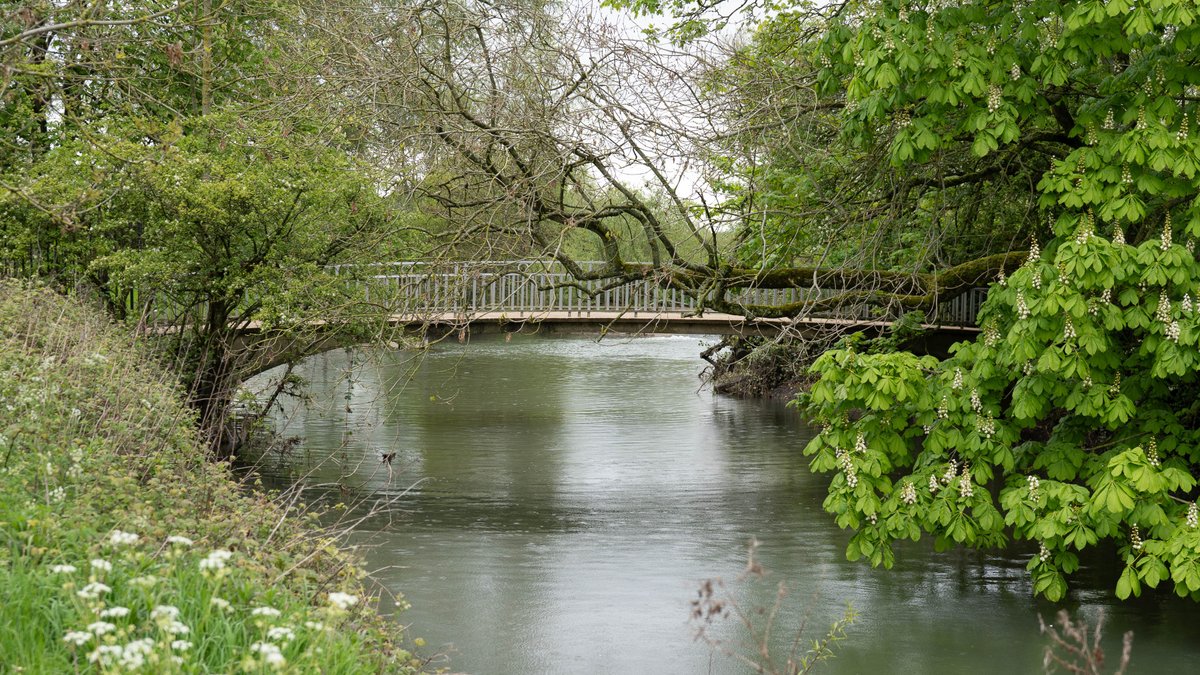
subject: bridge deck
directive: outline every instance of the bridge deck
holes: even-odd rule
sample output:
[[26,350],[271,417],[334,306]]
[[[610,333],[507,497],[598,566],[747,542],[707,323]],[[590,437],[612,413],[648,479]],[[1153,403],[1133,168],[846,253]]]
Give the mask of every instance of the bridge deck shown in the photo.
[[[805,332],[824,329],[835,330],[882,330],[892,325],[890,321],[877,321],[814,317],[796,318],[767,318],[751,319],[733,314],[709,312],[699,315],[694,312],[670,311],[570,311],[539,310],[535,311],[487,311],[469,312],[405,313],[393,315],[390,322],[420,327],[456,328],[485,325],[528,327],[551,330],[596,330],[600,328],[615,332],[641,334],[650,333],[746,335],[774,335],[790,330]],[[924,328],[941,332],[961,333],[965,337],[980,331],[972,326],[925,324]]]

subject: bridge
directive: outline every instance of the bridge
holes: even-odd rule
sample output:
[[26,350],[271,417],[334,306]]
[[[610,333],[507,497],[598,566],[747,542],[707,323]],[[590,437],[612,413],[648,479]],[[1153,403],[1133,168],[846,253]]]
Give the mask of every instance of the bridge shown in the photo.
[[[482,263],[435,264],[412,262],[379,263],[366,266],[333,266],[334,274],[347,276],[365,302],[386,307],[393,323],[426,330],[533,329],[548,331],[749,335],[770,335],[791,331],[801,333],[828,330],[882,330],[892,325],[899,316],[879,313],[878,307],[865,303],[841,304],[834,310],[800,312],[795,318],[762,318],[747,312],[718,312],[703,308],[695,293],[650,278],[619,282],[606,279],[579,280],[555,264],[537,260]],[[836,298],[842,291],[811,287],[730,289],[727,299],[733,307],[821,306],[821,302]],[[924,328],[965,337],[978,331],[976,317],[987,292],[985,288],[974,288],[938,304]]]

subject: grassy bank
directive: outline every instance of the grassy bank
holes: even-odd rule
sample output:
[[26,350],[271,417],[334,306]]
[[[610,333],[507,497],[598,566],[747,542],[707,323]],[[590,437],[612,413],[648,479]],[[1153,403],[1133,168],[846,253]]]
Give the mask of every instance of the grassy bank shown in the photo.
[[290,511],[266,497],[239,489],[226,467],[207,461],[172,377],[154,364],[122,333],[91,309],[42,289],[0,280],[0,571],[0,672],[319,672],[323,673],[412,672],[419,664],[400,645],[400,628],[374,614],[355,559],[339,550],[313,519]]

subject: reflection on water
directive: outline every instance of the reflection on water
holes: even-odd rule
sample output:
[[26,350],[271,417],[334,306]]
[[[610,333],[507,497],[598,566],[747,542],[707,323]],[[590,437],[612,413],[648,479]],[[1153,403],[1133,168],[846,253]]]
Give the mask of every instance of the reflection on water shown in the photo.
[[[717,576],[733,583],[745,566],[746,543],[752,537],[761,542],[757,557],[770,573],[764,582],[731,584],[741,607],[770,607],[778,581],[791,590],[777,630],[776,650],[782,654],[808,612],[808,638],[816,638],[850,603],[860,616],[826,672],[1012,673],[1041,671],[1041,644],[1036,615],[1053,616],[1056,607],[1032,600],[1024,549],[1009,557],[971,553],[934,554],[925,543],[901,545],[896,568],[887,572],[844,560],[845,535],[820,508],[826,481],[808,473],[801,449],[811,434],[794,412],[777,403],[730,400],[700,387],[697,338],[659,337],[623,341],[518,337],[439,346],[426,353],[368,354],[336,351],[307,360],[299,372],[313,384],[309,406],[291,405],[279,422],[303,441],[288,458],[263,457],[263,475],[279,483],[301,481],[335,500],[384,506],[361,524],[356,535],[379,579],[413,603],[403,619],[432,645],[450,652],[453,669],[475,673],[740,673],[749,669],[696,643],[687,617],[700,580]],[[1111,655],[1119,653],[1120,632],[1135,629],[1134,672],[1191,671],[1199,629],[1190,624],[1193,604],[1165,597],[1118,605],[1104,585],[1114,572],[1106,569],[1089,580],[1086,571],[1069,607],[1090,616],[1108,610]],[[748,638],[733,622],[724,622],[712,634],[736,648]]]

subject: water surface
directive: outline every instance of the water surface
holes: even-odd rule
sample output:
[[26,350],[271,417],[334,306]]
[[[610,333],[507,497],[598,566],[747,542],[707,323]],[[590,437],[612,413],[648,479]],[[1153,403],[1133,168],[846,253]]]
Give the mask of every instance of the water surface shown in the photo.
[[[703,579],[723,578],[728,593],[760,626],[781,582],[789,589],[773,631],[775,653],[783,655],[806,618],[806,639],[817,638],[850,604],[859,616],[825,672],[1040,673],[1043,640],[1038,631],[1038,614],[1052,619],[1057,607],[1033,600],[1025,565],[1033,551],[1022,549],[1002,555],[935,553],[923,543],[901,546],[897,567],[887,572],[844,560],[846,534],[820,509],[827,479],[809,474],[801,449],[811,434],[794,411],[778,403],[736,400],[715,395],[700,382],[702,340],[692,337],[657,337],[626,340],[517,336],[438,345],[426,352],[361,353],[340,350],[309,359],[299,371],[313,385],[310,405],[289,404],[279,423],[302,440],[288,457],[263,457],[262,472],[277,484],[301,482],[329,501],[354,504],[356,516],[375,509],[355,530],[377,579],[413,604],[401,617],[458,671],[482,674],[753,672],[721,650],[750,654],[749,634],[734,617],[707,627],[719,649],[698,642],[690,605]],[[1195,605],[1166,596],[1118,604],[1105,586],[1114,570],[1084,571],[1067,607],[1088,617],[1109,613],[1108,645],[1115,658],[1121,630],[1136,630],[1133,672],[1195,672]],[[768,572],[763,580],[740,579],[751,538],[761,542],[756,557]]]

